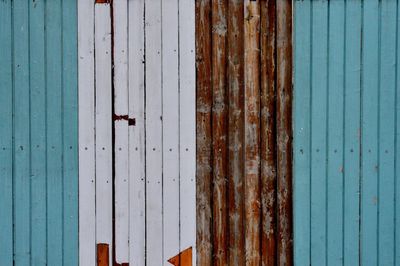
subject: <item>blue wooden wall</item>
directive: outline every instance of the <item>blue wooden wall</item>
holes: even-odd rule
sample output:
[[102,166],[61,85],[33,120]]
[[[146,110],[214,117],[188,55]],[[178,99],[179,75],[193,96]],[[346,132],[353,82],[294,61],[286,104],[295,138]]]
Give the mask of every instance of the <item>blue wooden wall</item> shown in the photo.
[[294,19],[294,165],[294,254],[296,265],[395,265],[400,265],[400,189],[400,183],[396,180],[400,169],[399,159],[400,103],[399,33],[400,5],[396,0],[348,0],[322,1],[296,0]]
[[0,265],[32,265],[77,265],[78,257],[78,198],[77,117],[77,37],[76,0],[1,0],[0,5],[0,168]]

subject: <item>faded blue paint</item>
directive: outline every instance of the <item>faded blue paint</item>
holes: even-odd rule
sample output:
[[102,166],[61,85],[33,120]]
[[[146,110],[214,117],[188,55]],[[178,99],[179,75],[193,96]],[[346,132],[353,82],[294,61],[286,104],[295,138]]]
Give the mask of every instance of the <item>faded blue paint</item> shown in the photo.
[[78,265],[78,168],[77,59],[77,34],[76,1],[12,0],[2,0],[0,4],[0,89],[1,93],[0,106],[0,176],[0,265],[42,265]]
[[400,261],[400,243],[399,200],[400,187],[397,177],[399,166],[398,154],[400,147],[398,142],[399,130],[399,58],[399,3],[394,0],[381,1],[377,0],[326,1],[296,0],[295,4],[294,27],[294,209],[294,255],[296,265],[398,265]]

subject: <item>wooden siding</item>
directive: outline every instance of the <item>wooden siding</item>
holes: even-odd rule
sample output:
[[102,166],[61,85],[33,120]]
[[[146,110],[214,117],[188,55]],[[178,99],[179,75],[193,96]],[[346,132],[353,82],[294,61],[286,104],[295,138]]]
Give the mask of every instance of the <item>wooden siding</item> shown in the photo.
[[295,1],[294,44],[295,48],[294,65],[294,83],[295,87],[294,108],[294,239],[295,248],[294,259],[297,265],[398,265],[400,260],[399,224],[397,218],[399,214],[398,156],[399,116],[398,98],[399,56],[399,3],[393,0],[383,1],[374,0],[362,1],[309,1]]
[[292,265],[291,204],[291,148],[292,131],[291,126],[292,61],[291,44],[291,1],[198,0],[196,4],[196,35],[197,97],[196,102],[197,116],[197,261],[199,265]]
[[74,1],[7,1],[0,2],[0,43],[1,47],[0,78],[0,115],[2,123],[0,132],[0,265],[78,265],[78,144],[77,38],[76,5]]
[[174,258],[182,252],[183,256],[194,265],[196,220],[195,213],[195,73],[194,2],[186,1],[136,0],[132,1],[79,1],[79,74],[80,96],[80,231],[80,265],[95,265],[96,261],[102,265],[170,265],[169,260]]

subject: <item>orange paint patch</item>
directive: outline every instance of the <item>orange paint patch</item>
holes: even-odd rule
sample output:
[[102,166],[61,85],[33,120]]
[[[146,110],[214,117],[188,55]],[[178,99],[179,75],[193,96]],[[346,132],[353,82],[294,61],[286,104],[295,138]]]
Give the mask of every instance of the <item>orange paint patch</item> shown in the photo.
[[175,266],[192,266],[192,247],[190,247],[172,258],[169,259],[168,262]]
[[108,244],[104,244],[100,243],[102,244],[97,244],[97,265],[100,266],[109,266],[109,246]]

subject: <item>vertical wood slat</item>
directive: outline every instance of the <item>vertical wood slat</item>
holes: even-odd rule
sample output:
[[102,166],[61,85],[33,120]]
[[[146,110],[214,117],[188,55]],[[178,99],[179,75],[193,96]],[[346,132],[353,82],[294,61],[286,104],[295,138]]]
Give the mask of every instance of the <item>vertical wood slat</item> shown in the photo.
[[[399,68],[400,60],[400,44],[399,40],[400,28],[400,20],[397,18],[396,25],[396,32],[397,36],[396,49],[396,86],[397,90],[395,92],[395,139],[395,143],[394,147],[396,150],[394,157],[395,159],[395,167],[394,165],[396,179],[394,183],[395,189],[395,195],[394,199],[395,203],[395,218],[400,214],[400,203],[399,205],[400,197],[400,183],[398,179],[400,175],[400,158],[399,160],[400,143],[400,93],[398,89],[400,85],[400,66]],[[400,262],[400,230],[396,229],[400,227],[400,219],[395,219],[395,228],[396,228],[394,236],[395,238],[395,250],[394,263],[396,264]],[[397,2],[397,14],[399,14],[400,6]]]
[[129,126],[129,222],[129,259],[130,265],[145,265],[145,232],[146,228],[145,221],[145,194],[145,181],[145,108],[145,84],[144,75],[145,67],[144,32],[144,0],[128,1],[128,10],[129,14],[128,18],[129,26],[128,30],[129,78],[129,117],[135,120],[135,126]]
[[277,97],[277,101],[276,105],[277,111],[276,123],[277,137],[277,215],[278,219],[277,228],[277,261],[278,265],[289,265],[293,264],[292,251],[292,164],[292,2],[288,0],[283,1],[277,1],[277,36],[276,40],[277,58],[277,79],[276,83]]
[[0,220],[0,264],[8,265],[12,265],[13,261],[13,247],[14,243],[13,234],[13,148],[13,93],[13,39],[9,37],[12,36],[12,5],[11,1],[2,1],[0,4],[0,44],[2,48],[0,54],[2,61],[0,65],[0,90],[1,95],[0,102],[1,109],[0,114],[0,118],[2,122],[0,129],[0,160],[0,215],[3,217]]
[[276,42],[276,1],[270,0],[261,2],[261,31],[260,35],[261,51],[261,65],[260,114],[261,123],[260,126],[261,144],[260,148],[261,164],[261,206],[262,210],[261,251],[261,257],[262,265],[276,265],[276,225],[277,221],[276,210],[276,146],[275,138],[276,130],[275,119],[276,105],[275,100],[276,50],[275,44]]
[[343,239],[344,203],[343,199],[344,187],[344,124],[344,61],[345,40],[344,39],[345,15],[345,1],[331,2],[329,7],[328,36],[328,71],[329,75],[328,80],[327,122],[327,170],[326,174],[327,186],[327,223],[326,227],[327,233],[327,262],[329,265],[342,263],[343,253]]
[[228,99],[227,103],[228,107],[228,154],[228,182],[227,186],[228,192],[228,231],[228,265],[242,265],[245,263],[244,256],[244,236],[243,231],[244,225],[243,212],[244,214],[243,197],[243,173],[243,147],[242,143],[244,130],[243,118],[244,120],[244,100],[244,85],[243,81],[244,61],[243,55],[244,51],[244,37],[243,32],[244,14],[243,10],[244,4],[242,0],[237,1],[230,1],[228,5],[227,24],[227,54],[228,58],[227,65],[227,88]]
[[378,173],[377,169],[378,165],[378,110],[379,106],[378,102],[380,89],[378,69],[377,65],[380,63],[379,56],[379,27],[380,29],[379,16],[380,7],[378,1],[366,1],[363,5],[363,16],[362,63],[363,67],[362,76],[362,92],[361,135],[361,145],[362,149],[361,168],[362,179],[361,186],[361,243],[376,243],[376,245],[361,245],[361,264],[366,263],[378,264],[378,237],[377,233],[378,221]]
[[63,230],[64,234],[63,239],[63,265],[77,265],[79,260],[78,241],[79,234],[78,227],[78,183],[79,181],[78,170],[78,88],[77,77],[78,73],[77,64],[78,60],[77,47],[77,1],[64,1],[62,5],[63,11],[62,15],[63,49],[62,53],[63,71],[63,127],[63,200]]
[[[29,8],[27,2],[15,2],[12,7],[13,11],[13,42],[14,46],[13,55],[13,96],[13,110],[14,114],[13,128],[14,132],[13,177],[13,189],[14,211],[13,215],[14,231],[14,243],[13,247],[15,264],[29,264],[30,238],[30,179],[25,177],[30,177],[30,160],[29,156],[30,152],[30,136],[29,132],[30,128],[29,120],[30,112],[30,105],[29,100],[30,96],[29,75]],[[55,180],[59,177],[57,170],[59,169],[59,161],[53,161],[55,165],[55,171],[51,173]],[[59,93],[59,87],[54,86],[53,95]],[[57,130],[57,123],[55,123],[53,132]],[[56,218],[51,215],[57,212],[51,212],[48,216]],[[57,76],[55,69],[55,75]]]
[[294,175],[294,192],[293,196],[294,210],[294,261],[300,265],[311,265],[311,232],[310,222],[311,212],[311,186],[310,188],[311,180],[311,171],[310,167],[311,163],[311,73],[312,69],[311,44],[311,22],[311,1],[295,1],[294,34],[296,40],[294,48],[294,105],[293,109],[294,121],[294,141],[293,146],[294,159],[293,163]]
[[260,44],[259,39],[260,5],[259,1],[253,1],[245,0],[244,49],[245,49],[244,62],[244,67],[245,97],[244,102],[245,106],[244,111],[244,143],[245,177],[244,181],[245,209],[245,256],[247,265],[260,265],[260,240],[259,236],[260,232],[260,192],[259,188],[260,184],[259,176],[260,164],[260,156],[259,152],[260,140],[260,119],[259,115],[260,111],[260,102],[259,93],[260,85],[259,80],[260,74],[259,61],[259,56]]
[[344,247],[344,265],[359,265],[360,243],[359,239],[360,225],[359,221],[360,217],[359,213],[360,199],[360,117],[360,110],[361,92],[359,88],[361,87],[361,39],[362,37],[360,33],[362,28],[362,5],[361,1],[352,1],[346,3],[345,54],[345,96],[344,111],[345,109],[344,134],[345,143],[344,146],[344,170],[344,226]]
[[316,225],[311,227],[311,264],[325,264],[326,262],[326,205],[326,178],[322,178],[326,173],[326,165],[327,123],[327,78],[328,72],[327,67],[328,37],[327,39],[328,19],[328,2],[312,2],[312,41],[314,49],[312,58],[311,103],[311,133],[312,135],[311,144],[311,220]]
[[95,72],[94,67],[94,5],[92,1],[78,1],[78,69],[79,67],[78,81],[79,87],[84,89],[79,89],[79,105],[78,103],[79,112],[79,202],[79,265],[93,265],[96,260],[96,231],[95,208],[95,135],[95,128],[94,79]]
[[180,251],[188,250],[191,246],[193,264],[195,264],[196,244],[196,180],[195,176],[196,166],[196,143],[196,126],[195,122],[196,118],[195,107],[196,103],[195,82],[196,78],[195,69],[195,5],[194,1],[179,1],[179,89],[180,93],[179,102],[179,130],[180,138],[179,142],[180,148]]
[[210,20],[211,4],[210,0],[196,1],[196,63],[197,69],[196,92],[196,139],[197,153],[196,182],[196,195],[197,207],[196,211],[197,223],[197,240],[196,244],[197,248],[197,264],[201,266],[212,265],[212,248],[211,233],[212,223],[211,200],[212,155],[212,126],[211,121],[212,109],[211,62],[211,32],[210,28],[212,24]]
[[395,250],[396,252],[394,233],[396,229],[394,224],[396,217],[394,212],[395,204],[395,193],[394,186],[396,177],[394,172],[395,166],[394,156],[395,154],[395,98],[395,92],[400,89],[396,87],[396,47],[397,37],[395,33],[398,16],[396,9],[397,5],[397,1],[384,1],[380,3],[380,32],[379,77],[379,89],[378,130],[378,173],[379,177],[378,192],[378,226],[377,230],[378,234],[378,264],[383,265],[395,265]]
[[47,112],[46,116],[47,122],[47,203],[47,235],[49,236],[47,240],[47,250],[48,254],[47,263],[50,265],[58,265],[62,264],[63,236],[62,230],[63,212],[62,214],[63,206],[62,198],[63,192],[63,184],[62,147],[63,143],[62,112],[62,102],[63,98],[62,87],[63,76],[62,69],[62,55],[63,37],[59,27],[62,22],[62,5],[61,1],[46,2],[46,8],[45,12],[54,16],[46,16],[46,44],[47,52],[46,56],[47,64],[46,76],[47,98]]
[[[114,185],[114,208],[115,216],[114,220],[115,234],[115,258],[117,263],[125,263],[129,261],[129,227],[129,146],[128,123],[129,118],[128,113],[128,101],[129,97],[128,88],[128,16],[128,0],[112,1],[113,31],[113,58],[114,74],[113,78],[114,94],[113,100],[114,100],[114,120],[113,124],[114,130]],[[124,117],[128,119],[119,119]]]
[[179,218],[180,212],[178,211],[180,204],[179,186],[180,182],[179,177],[179,158],[179,85],[179,33],[178,19],[179,10],[178,1],[164,1],[162,5],[162,88],[163,92],[162,96],[163,132],[163,148],[162,152],[163,162],[163,230],[164,234],[163,249],[163,262],[176,255],[180,248],[180,227]]
[[146,123],[146,218],[146,249],[153,255],[146,257],[146,263],[150,265],[162,265],[163,228],[162,227],[162,128],[162,105],[161,54],[161,0],[145,0],[145,27],[146,73],[145,77],[146,91],[145,101]]
[[228,239],[226,226],[227,218],[226,194],[227,158],[227,108],[226,71],[225,67],[226,61],[226,39],[227,25],[226,20],[227,2],[222,0],[220,1],[212,1],[212,49],[211,53],[212,67],[212,90],[213,94],[212,109],[212,126],[213,168],[213,179],[212,183],[213,203],[213,256],[215,265],[227,265],[227,248],[226,244]]
[[96,186],[96,243],[105,243],[111,245],[113,237],[112,227],[113,223],[112,218],[112,128],[112,94],[111,87],[112,83],[111,68],[111,15],[110,4],[106,3],[96,4],[94,9],[95,15],[95,88],[95,152]]
[[46,245],[46,114],[46,88],[45,84],[46,80],[45,67],[45,16],[44,18],[45,7],[44,2],[38,2],[35,7],[31,1],[30,6],[30,42],[31,96],[31,134],[31,177],[31,210],[32,228],[33,228],[31,237],[36,240],[31,242],[31,264],[41,265],[46,262],[46,249],[42,248]]

